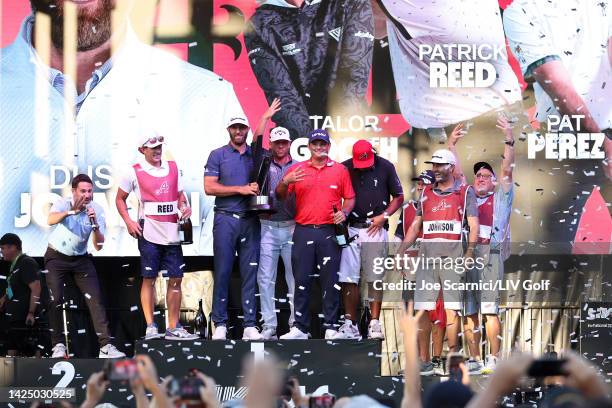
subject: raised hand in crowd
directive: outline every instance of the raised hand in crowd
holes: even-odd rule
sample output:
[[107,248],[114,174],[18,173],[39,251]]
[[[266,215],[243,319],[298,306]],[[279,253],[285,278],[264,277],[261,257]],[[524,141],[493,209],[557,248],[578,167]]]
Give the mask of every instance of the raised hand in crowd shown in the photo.
[[81,408],[93,408],[99,403],[103,396],[109,384],[109,382],[105,377],[104,371],[100,371],[92,374],[89,378],[87,382],[86,389],[86,398],[82,405],[81,403]]
[[404,311],[401,312],[401,316],[399,321],[401,330],[403,335],[404,351],[405,355],[404,378],[405,382],[404,387],[404,393],[401,404],[402,408],[418,408],[422,407],[421,394],[420,366],[417,344],[418,321],[425,312],[422,310],[413,316]]
[[500,360],[494,373],[490,378],[488,383],[481,392],[476,395],[468,404],[467,408],[492,408],[497,406],[497,402],[502,396],[507,394],[513,390],[518,384],[521,377],[525,376],[530,365],[534,361],[531,355],[521,353],[517,353],[505,360]]
[[282,388],[282,376],[276,358],[267,355],[264,360],[252,362],[252,357],[246,358],[243,365],[244,381],[248,391],[244,399],[244,406],[250,408],[268,408],[276,405]]
[[167,395],[166,386],[170,379],[168,376],[162,383],[159,383],[159,378],[154,364],[150,357],[146,355],[136,355],[135,358],[137,362],[138,375],[144,387],[154,396],[150,406],[165,407],[171,406],[171,402]]
[[149,401],[146,395],[144,385],[141,379],[137,375],[137,377],[130,380],[130,387],[133,395],[135,399],[137,408],[149,408]]
[[199,388],[200,397],[204,407],[209,408],[216,408],[220,406],[220,404],[217,398],[216,389],[216,383],[212,378],[205,375],[197,369],[195,376],[201,380],[204,386]]
[[604,399],[609,398],[609,391],[607,386],[597,371],[595,367],[584,358],[572,351],[569,351],[562,356],[568,361],[563,365],[563,369],[567,374],[566,385],[574,388],[581,392],[586,397],[590,399]]

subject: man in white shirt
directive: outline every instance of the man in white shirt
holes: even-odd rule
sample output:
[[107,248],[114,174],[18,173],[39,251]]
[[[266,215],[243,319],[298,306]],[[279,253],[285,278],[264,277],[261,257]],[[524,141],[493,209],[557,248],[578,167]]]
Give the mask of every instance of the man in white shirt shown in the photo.
[[[107,240],[102,255],[137,255],[137,246],[114,211],[110,211],[116,192],[115,173],[136,160],[137,154],[133,147],[145,124],[168,137],[170,147],[178,163],[190,163],[184,174],[185,190],[197,215],[193,218],[195,240],[188,254],[212,255],[212,200],[202,195],[201,172],[209,152],[226,138],[225,124],[229,118],[244,115],[231,84],[211,72],[187,63],[141,42],[128,24],[126,16],[114,16],[112,20],[121,22],[111,33],[109,16],[113,6],[110,1],[64,2],[77,8],[77,44],[74,74],[65,66],[63,43],[56,31],[62,26],[64,1],[33,0],[34,13],[25,19],[14,42],[2,50],[0,62],[0,143],[4,148],[0,161],[0,187],[4,193],[3,210],[0,214],[0,229],[18,232],[33,255],[42,255],[46,247],[46,235],[44,229],[47,205],[69,187],[69,180],[74,172],[91,172],[94,184],[94,199],[107,210]],[[48,14],[51,18],[51,33],[43,32]],[[123,7],[119,1],[115,8]]]
[[[195,340],[198,336],[187,332],[179,323],[179,318],[182,294],[181,284],[185,265],[179,235],[179,220],[187,220],[191,214],[191,210],[184,194],[180,172],[174,160],[162,160],[162,148],[165,138],[154,132],[146,132],[140,138],[138,150],[144,157],[130,168],[120,182],[116,198],[116,205],[119,213],[123,219],[130,235],[138,239],[142,280],[140,296],[142,307],[147,325],[145,340],[161,337],[154,322],[154,285],[160,271],[168,277],[167,292],[166,296],[168,325],[165,335],[166,340]],[[133,191],[139,200],[138,221],[132,220],[128,212],[127,197]]]
[[515,0],[504,10],[503,19],[504,28],[512,50],[517,59],[526,80],[535,80],[534,87],[537,109],[536,120],[546,123],[548,115],[586,115],[581,124],[582,132],[598,133],[603,131],[608,135],[605,146],[608,159],[606,170],[608,177],[612,178],[612,112],[612,0],[581,0],[559,1]]

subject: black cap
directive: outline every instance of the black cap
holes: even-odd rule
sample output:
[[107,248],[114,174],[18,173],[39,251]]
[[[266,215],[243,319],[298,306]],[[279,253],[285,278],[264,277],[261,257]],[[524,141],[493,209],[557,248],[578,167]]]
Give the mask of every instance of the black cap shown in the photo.
[[480,169],[484,168],[488,170],[494,175],[495,175],[495,173],[492,167],[489,163],[482,161],[483,162],[478,162],[475,164],[474,165],[473,169],[475,175]]
[[431,170],[426,170],[422,172],[418,176],[411,179],[413,181],[422,181],[422,182],[427,185],[436,183],[435,182],[435,175],[433,171]]
[[13,233],[7,233],[1,237],[0,240],[0,245],[14,245],[20,248],[22,244],[20,237]]

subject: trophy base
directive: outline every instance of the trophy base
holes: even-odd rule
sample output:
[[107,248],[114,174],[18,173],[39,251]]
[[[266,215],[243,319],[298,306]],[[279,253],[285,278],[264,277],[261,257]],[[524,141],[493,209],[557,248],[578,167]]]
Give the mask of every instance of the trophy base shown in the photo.
[[253,212],[259,214],[273,214],[277,212],[272,207],[272,198],[268,196],[255,196],[251,198],[248,212]]

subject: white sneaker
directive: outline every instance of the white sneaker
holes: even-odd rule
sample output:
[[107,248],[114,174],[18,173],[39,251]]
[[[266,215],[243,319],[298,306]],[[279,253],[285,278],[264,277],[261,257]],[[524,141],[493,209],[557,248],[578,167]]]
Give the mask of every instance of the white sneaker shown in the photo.
[[325,334],[325,339],[328,340],[335,340],[339,334],[340,333],[336,330],[330,329],[326,329]]
[[[337,334],[332,338],[335,340],[349,339],[352,340],[361,340],[362,338],[357,325],[352,323],[351,321],[347,319],[337,332]],[[326,330],[326,339],[327,337],[327,332],[331,330]]]
[[120,351],[113,345],[109,343],[105,346],[101,348],[100,349],[99,354],[99,358],[122,358],[126,357],[126,354]]
[[373,318],[370,322],[368,330],[368,338],[371,339],[384,339],[384,334],[383,334],[381,325],[379,320]]
[[246,340],[257,341],[264,340],[264,336],[260,333],[256,327],[246,327],[248,328],[244,328],[242,340]]
[[261,336],[262,334],[264,340],[268,341],[273,340],[277,340],[278,338],[276,334],[276,330],[273,328],[264,328],[261,333]]
[[165,340],[185,340],[187,341],[199,339],[199,335],[190,333],[186,331],[183,327],[177,327],[173,329],[167,329],[165,335]]
[[307,333],[302,332],[298,327],[293,326],[288,333],[285,334],[281,336],[280,337],[281,340],[307,340],[308,338],[308,333]]
[[487,355],[485,359],[485,365],[483,369],[481,371],[482,374],[491,374],[495,371],[497,362],[497,357],[493,355]]
[[67,351],[66,347],[63,343],[59,343],[54,346],[52,350],[52,354],[51,358],[67,358]]
[[212,336],[212,340],[226,340],[227,338],[227,330],[226,326],[216,326],[214,332]]
[[163,334],[158,332],[158,330],[157,325],[153,324],[151,325],[146,327],[145,335],[143,339],[148,340],[159,338],[164,336]]
[[467,363],[468,370],[470,375],[477,375],[481,374],[482,370],[484,367],[482,360],[479,360],[469,359]]

